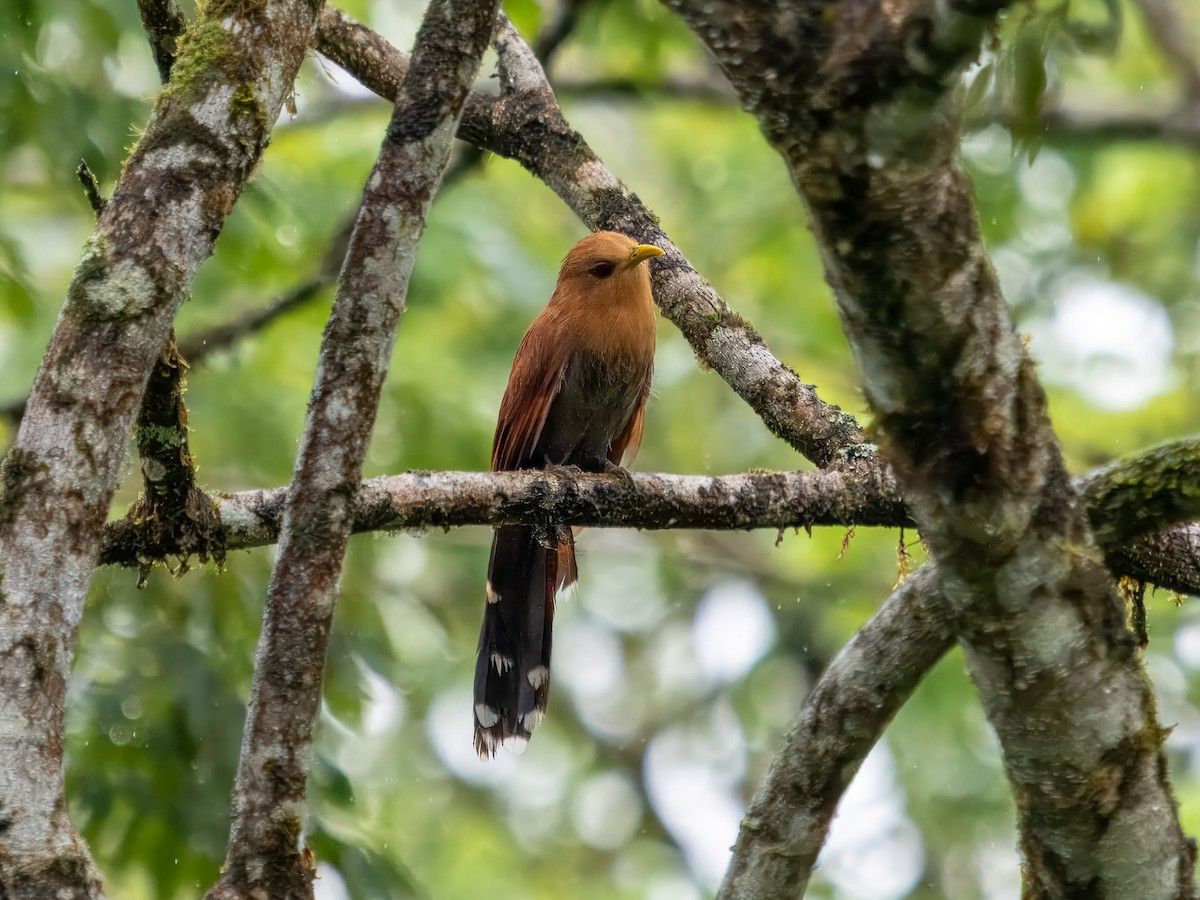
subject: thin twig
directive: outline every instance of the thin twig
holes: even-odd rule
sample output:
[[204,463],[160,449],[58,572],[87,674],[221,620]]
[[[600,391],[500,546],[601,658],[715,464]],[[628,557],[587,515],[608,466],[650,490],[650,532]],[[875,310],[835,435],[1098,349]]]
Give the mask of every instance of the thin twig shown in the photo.
[[349,243],[355,217],[350,216],[338,229],[331,238],[323,256],[317,274],[295,286],[266,305],[248,312],[231,320],[186,336],[180,343],[180,353],[193,365],[250,334],[257,332],[284,314],[302,305],[335,282]]
[[102,194],[96,177],[85,160],[81,159],[76,169],[76,175],[82,185],[89,204],[98,219],[103,212],[107,201]]
[[[1180,110],[1139,110],[1089,109],[1081,107],[1051,107],[1043,112],[1038,133],[1048,142],[1060,145],[1082,144],[1090,147],[1098,144],[1120,142],[1152,142],[1200,149],[1200,122],[1187,108]],[[1014,124],[1014,116],[1003,111],[993,111],[971,119],[966,126],[967,131],[977,131],[995,123],[1010,129]]]
[[181,355],[192,365],[196,365],[211,355],[227,348],[242,339],[261,330],[286,313],[299,307],[328,287],[335,279],[318,276],[297,285],[264,306],[247,312],[231,320],[186,336],[179,343]]

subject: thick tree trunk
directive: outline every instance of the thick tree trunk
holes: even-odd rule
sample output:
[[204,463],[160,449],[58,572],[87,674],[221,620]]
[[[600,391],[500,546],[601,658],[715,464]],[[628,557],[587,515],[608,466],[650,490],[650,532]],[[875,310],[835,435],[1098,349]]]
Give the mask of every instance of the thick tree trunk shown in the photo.
[[275,0],[262,3],[213,2],[180,42],[174,75],[84,250],[13,445],[3,463],[3,496],[0,500],[0,823],[0,896],[13,897],[99,897],[99,882],[87,851],[67,819],[63,794],[63,708],[76,631],[128,437],[152,366],[164,346],[175,313],[259,157],[309,43],[319,2]]

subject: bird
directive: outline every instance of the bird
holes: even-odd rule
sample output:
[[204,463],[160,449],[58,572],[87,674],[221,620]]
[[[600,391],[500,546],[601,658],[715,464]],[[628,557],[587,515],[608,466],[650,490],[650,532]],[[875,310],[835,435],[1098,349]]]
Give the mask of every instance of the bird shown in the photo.
[[[517,350],[498,414],[491,459],[493,472],[569,465],[588,472],[626,472],[640,446],[653,369],[656,321],[647,260],[664,254],[663,249],[616,232],[600,231],[583,238],[565,255],[551,299],[531,324]],[[572,530],[520,524],[495,527],[488,566],[483,619],[478,646],[474,685],[474,747],[482,759],[491,758],[501,744],[511,743],[519,751],[545,716],[549,689],[552,627],[556,596],[578,579]]]

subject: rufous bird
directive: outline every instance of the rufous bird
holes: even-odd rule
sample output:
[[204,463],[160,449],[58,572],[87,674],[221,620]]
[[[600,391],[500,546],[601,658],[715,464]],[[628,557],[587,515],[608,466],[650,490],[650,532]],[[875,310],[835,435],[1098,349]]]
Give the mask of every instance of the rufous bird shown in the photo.
[[[551,301],[532,323],[517,350],[496,425],[491,464],[493,472],[567,465],[591,472],[613,472],[631,463],[641,443],[645,407],[651,384],[655,343],[655,314],[646,259],[664,254],[662,249],[611,231],[586,236],[565,256]],[[552,628],[556,594],[577,581],[573,531],[562,527],[552,534],[531,525],[512,525],[495,528],[488,569],[484,615],[479,643],[474,686],[475,749],[486,759],[506,740],[527,741],[545,714],[549,689]]]

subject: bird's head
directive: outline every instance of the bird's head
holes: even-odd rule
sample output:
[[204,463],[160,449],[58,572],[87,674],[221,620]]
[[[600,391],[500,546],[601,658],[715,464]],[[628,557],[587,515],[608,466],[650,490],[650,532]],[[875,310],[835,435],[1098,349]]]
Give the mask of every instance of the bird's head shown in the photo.
[[651,244],[640,244],[623,234],[608,231],[593,233],[579,241],[565,257],[560,271],[557,293],[588,298],[592,303],[619,302],[626,300],[648,300],[650,295],[649,269],[641,263],[652,257],[663,255],[663,250]]

